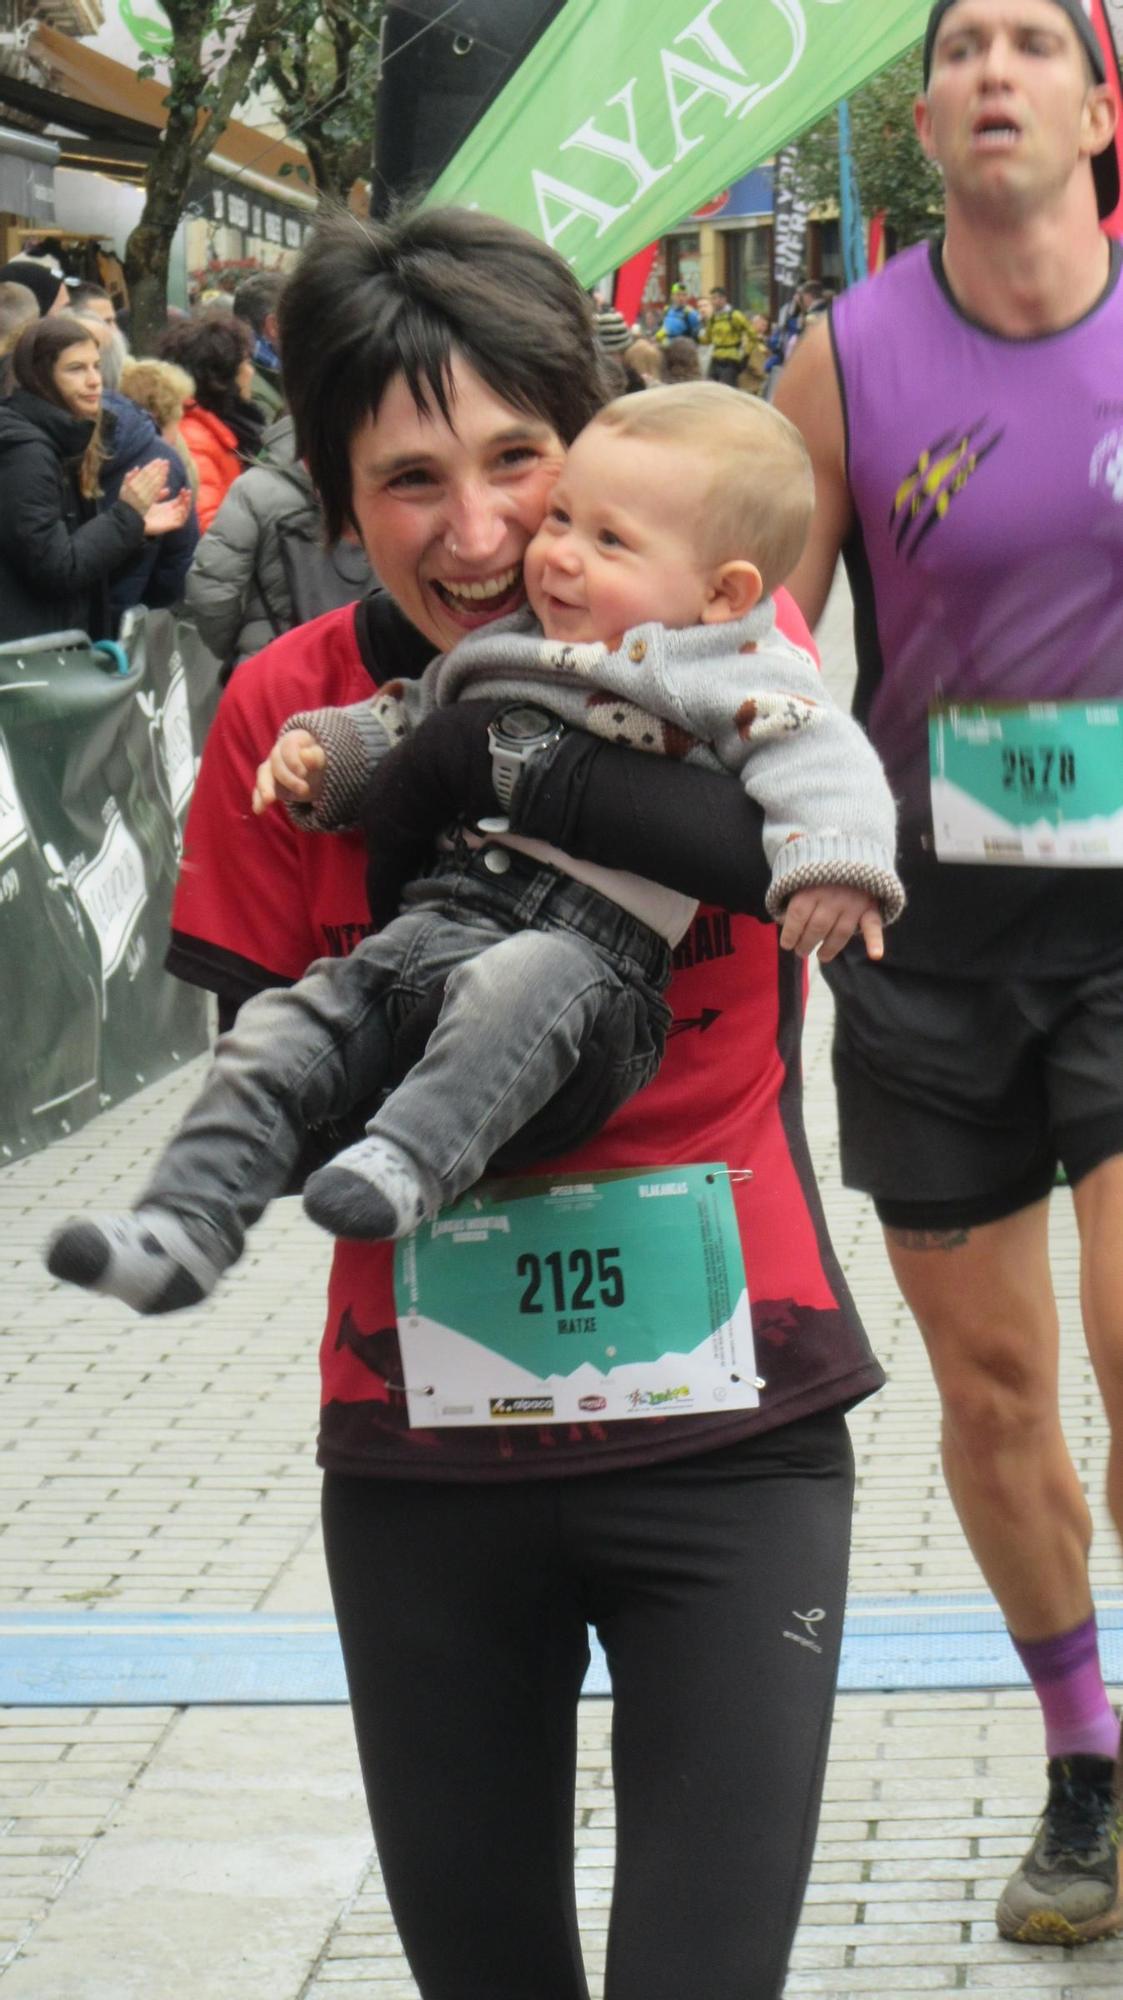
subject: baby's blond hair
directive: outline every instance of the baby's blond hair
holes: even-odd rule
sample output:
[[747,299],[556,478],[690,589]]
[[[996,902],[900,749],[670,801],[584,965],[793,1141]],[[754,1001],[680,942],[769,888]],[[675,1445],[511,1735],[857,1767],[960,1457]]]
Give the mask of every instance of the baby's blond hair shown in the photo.
[[634,438],[670,444],[711,461],[713,475],[696,529],[698,554],[709,567],[735,560],[750,560],[761,572],[765,594],[771,594],[795,568],[805,545],[814,505],[814,483],[809,455],[800,433],[783,415],[758,399],[723,384],[700,382],[651,389],[614,400],[592,420]]

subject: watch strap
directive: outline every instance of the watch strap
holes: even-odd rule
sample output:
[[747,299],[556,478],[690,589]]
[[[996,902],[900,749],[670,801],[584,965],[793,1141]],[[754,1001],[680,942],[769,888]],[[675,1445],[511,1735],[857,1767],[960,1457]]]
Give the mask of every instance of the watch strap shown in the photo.
[[496,798],[505,811],[509,809],[518,776],[525,760],[516,753],[504,748],[492,745],[492,780]]

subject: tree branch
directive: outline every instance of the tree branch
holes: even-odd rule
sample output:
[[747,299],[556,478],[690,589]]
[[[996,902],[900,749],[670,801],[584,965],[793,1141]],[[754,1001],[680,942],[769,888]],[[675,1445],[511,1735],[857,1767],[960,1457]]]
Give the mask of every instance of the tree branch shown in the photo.
[[256,0],[242,34],[223,70],[214,103],[204,109],[205,123],[198,129],[191,145],[192,168],[201,167],[247,91],[252,73],[258,64],[265,42],[282,28],[286,11],[284,0]]

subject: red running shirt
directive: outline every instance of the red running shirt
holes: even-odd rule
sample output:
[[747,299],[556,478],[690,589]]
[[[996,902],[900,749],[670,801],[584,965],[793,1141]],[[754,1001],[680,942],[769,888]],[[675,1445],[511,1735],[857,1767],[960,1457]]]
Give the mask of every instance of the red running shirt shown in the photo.
[[[702,908],[677,953],[668,999],[675,1019],[658,1076],[581,1150],[543,1165],[540,1171],[658,1166],[712,1160],[752,1169],[753,1179],[734,1188],[748,1277],[759,1373],[766,1383],[757,1411],[583,1425],[410,1430],[406,1414],[392,1290],[392,1246],[340,1242],[336,1247],[321,1354],[322,1398],[319,1462],[332,1471],[380,1476],[485,1480],[575,1474],[687,1455],[868,1395],[883,1383],[827,1236],[802,1128],[800,1054],[804,985],[801,961],[779,950],[777,927],[749,917]],[[254,774],[287,717],[298,709],[355,702],[373,685],[356,636],[356,608],[347,606],[286,635],[236,670],[212,726],[188,823],[169,965],[180,976],[230,997],[298,979],[315,957],[346,955],[370,928],[364,895],[365,848],[359,835],[314,836],[296,832],[279,810],[256,819],[249,806]],[[780,627],[803,646],[812,643],[796,608],[780,593]]]

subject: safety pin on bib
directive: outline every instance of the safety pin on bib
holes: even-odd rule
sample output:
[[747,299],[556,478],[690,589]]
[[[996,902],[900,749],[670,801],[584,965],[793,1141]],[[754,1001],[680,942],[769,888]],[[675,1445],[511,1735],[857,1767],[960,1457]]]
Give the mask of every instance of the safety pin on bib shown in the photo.
[[[733,1169],[721,1168],[706,1174],[707,1183],[712,1184],[720,1177],[728,1177],[732,1183],[746,1183],[754,1179],[754,1171],[746,1168]],[[759,1392],[768,1387],[765,1378],[755,1376],[751,1385]],[[734,1376],[731,1380],[738,1381],[742,1378]]]

